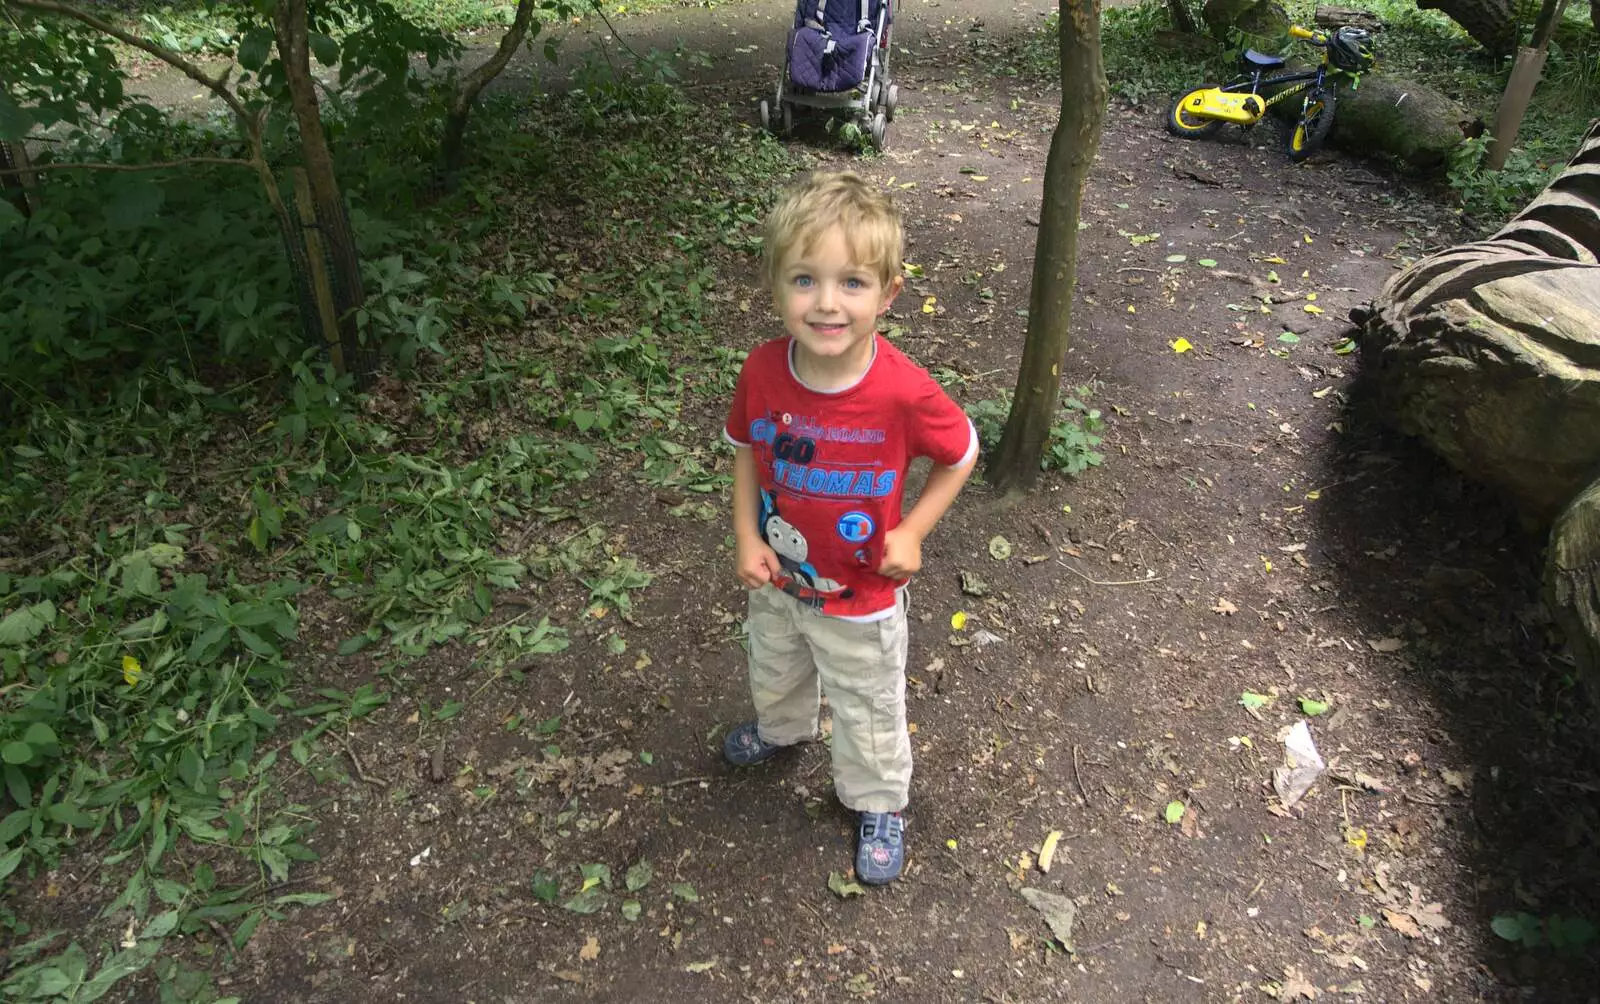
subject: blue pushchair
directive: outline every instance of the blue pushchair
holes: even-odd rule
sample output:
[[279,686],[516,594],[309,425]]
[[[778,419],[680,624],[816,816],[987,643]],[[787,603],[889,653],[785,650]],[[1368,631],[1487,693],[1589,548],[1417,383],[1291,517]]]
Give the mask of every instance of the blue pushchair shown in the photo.
[[894,118],[899,90],[889,76],[893,0],[797,0],[794,22],[788,36],[784,71],[777,85],[774,103],[760,102],[760,117],[764,128],[780,127],[785,134],[792,130],[795,107],[849,112],[866,128],[878,150],[886,145],[888,123]]

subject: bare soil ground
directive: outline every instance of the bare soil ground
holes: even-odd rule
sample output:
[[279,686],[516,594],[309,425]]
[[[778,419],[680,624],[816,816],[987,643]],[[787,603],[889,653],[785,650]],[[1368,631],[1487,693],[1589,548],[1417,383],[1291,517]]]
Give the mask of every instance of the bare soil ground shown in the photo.
[[[584,503],[593,520],[658,575],[622,631],[628,651],[609,652],[598,626],[517,681],[464,676],[467,653],[440,652],[419,691],[361,721],[325,782],[302,793],[321,817],[302,887],[337,892],[336,903],[261,930],[219,986],[258,1001],[1040,1001],[1593,999],[1594,958],[1512,952],[1488,927],[1496,913],[1569,914],[1595,902],[1595,752],[1535,596],[1538,541],[1495,499],[1376,425],[1360,399],[1355,356],[1339,354],[1349,308],[1372,294],[1403,258],[1456,239],[1445,214],[1381,167],[1328,158],[1292,167],[1275,144],[1181,143],[1162,133],[1159,111],[1114,105],[1086,201],[1075,341],[1065,372],[1107,416],[1104,466],[1012,501],[974,485],[937,532],[914,592],[910,691],[916,756],[907,876],[892,887],[842,899],[828,881],[851,864],[852,822],[832,799],[824,744],[736,773],[719,760],[721,732],[749,714],[738,628],[744,596],[731,573],[724,519],[682,519],[623,479],[596,479]],[[1034,7],[976,18],[964,4],[908,3],[900,114],[887,156],[858,160],[818,150],[894,188],[908,213],[911,261],[925,269],[896,307],[902,347],[925,366],[961,375],[953,390],[968,404],[1008,387],[1020,356],[1043,164],[1058,97],[1049,85],[990,73],[1002,48],[1039,19]],[[757,46],[747,62],[715,61],[692,92],[747,108],[774,83],[782,29],[769,4],[720,10],[752,28],[693,37],[697,50]],[[1278,810],[1269,780],[1303,696],[1329,705],[1310,727],[1332,769],[1294,809]],[[750,263],[720,279],[721,327],[728,344],[745,347],[776,333]],[[344,686],[364,670],[332,649],[347,631],[335,607],[307,615],[307,676]],[[543,868],[571,899],[584,864],[609,867],[602,908],[587,915],[540,902],[533,878]],[[1078,902],[1074,956],[1057,949],[1021,887],[1060,892]],[[722,418],[709,394],[694,421],[709,442]],[[1063,833],[1048,875],[1032,863],[1051,830]],[[435,723],[420,706],[467,700],[459,717]],[[578,621],[584,596],[541,596]],[[654,877],[627,893],[623,875],[644,860]],[[986,595],[964,595],[960,572],[981,577]],[[1013,545],[1008,561],[990,556],[996,535]],[[1246,691],[1272,698],[1255,711],[1240,704]]]

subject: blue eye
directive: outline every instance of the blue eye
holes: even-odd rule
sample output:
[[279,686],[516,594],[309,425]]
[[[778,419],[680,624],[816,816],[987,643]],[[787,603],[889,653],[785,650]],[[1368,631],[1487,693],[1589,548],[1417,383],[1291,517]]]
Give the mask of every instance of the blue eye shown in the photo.
[[811,277],[807,275],[798,275],[793,280],[794,284],[800,287],[805,288],[809,287],[813,281]]
[[857,278],[851,278],[847,280],[847,288],[854,290],[858,290],[864,288],[864,282]]

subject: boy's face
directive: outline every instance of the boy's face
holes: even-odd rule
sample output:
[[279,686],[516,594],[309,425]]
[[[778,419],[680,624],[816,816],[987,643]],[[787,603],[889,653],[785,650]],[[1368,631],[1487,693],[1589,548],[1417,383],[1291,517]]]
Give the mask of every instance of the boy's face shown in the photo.
[[864,369],[871,358],[877,318],[889,308],[904,282],[898,275],[886,287],[875,268],[853,262],[850,245],[837,225],[824,232],[809,249],[793,248],[778,269],[775,298],[787,331],[796,341],[798,350],[831,367],[859,365]]

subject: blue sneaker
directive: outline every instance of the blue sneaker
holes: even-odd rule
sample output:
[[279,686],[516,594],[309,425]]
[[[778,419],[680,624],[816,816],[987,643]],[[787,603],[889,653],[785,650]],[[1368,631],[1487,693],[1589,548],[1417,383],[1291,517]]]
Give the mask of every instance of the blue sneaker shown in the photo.
[[863,883],[870,885],[884,885],[900,877],[904,861],[904,822],[900,813],[880,813],[862,812],[859,816],[859,831],[855,867],[857,878]]
[[730,764],[741,767],[754,765],[769,759],[785,747],[768,743],[759,736],[757,723],[753,721],[739,725],[729,732],[724,741],[724,757]]

